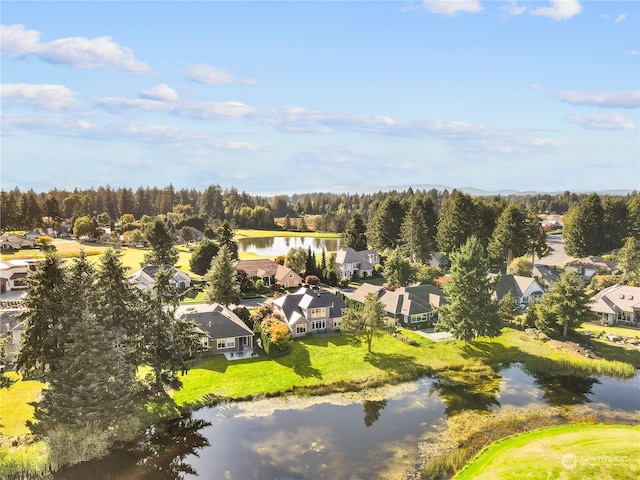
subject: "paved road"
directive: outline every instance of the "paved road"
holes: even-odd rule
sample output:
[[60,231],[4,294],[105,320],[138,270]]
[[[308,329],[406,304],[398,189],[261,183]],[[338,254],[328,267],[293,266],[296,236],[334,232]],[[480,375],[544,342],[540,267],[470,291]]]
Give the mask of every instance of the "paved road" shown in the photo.
[[550,266],[562,265],[574,259],[576,257],[572,257],[567,254],[564,247],[565,243],[561,235],[549,235],[547,238],[547,242],[550,250],[548,254],[540,259],[536,258],[535,264]]

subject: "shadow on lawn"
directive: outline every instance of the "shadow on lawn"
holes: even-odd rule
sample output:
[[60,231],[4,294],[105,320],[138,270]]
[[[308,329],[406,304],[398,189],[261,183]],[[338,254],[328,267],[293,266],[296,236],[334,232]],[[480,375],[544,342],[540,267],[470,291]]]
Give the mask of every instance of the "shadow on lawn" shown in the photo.
[[365,361],[369,363],[373,366],[382,370],[388,373],[403,374],[407,374],[415,371],[418,366],[412,357],[406,355],[370,352],[365,355]]
[[321,371],[311,366],[311,361],[309,351],[304,343],[298,343],[298,345],[293,348],[291,353],[282,357],[277,357],[273,358],[274,361],[288,368],[292,368],[297,375],[303,378],[316,377],[314,378],[322,379],[322,375]]

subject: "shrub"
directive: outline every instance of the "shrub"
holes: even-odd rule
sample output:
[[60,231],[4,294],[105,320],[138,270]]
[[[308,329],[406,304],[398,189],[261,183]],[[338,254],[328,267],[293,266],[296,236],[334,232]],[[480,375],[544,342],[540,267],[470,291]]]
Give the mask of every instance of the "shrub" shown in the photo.
[[315,275],[307,275],[305,278],[305,283],[306,283],[310,285],[317,285],[319,282],[319,278]]
[[347,288],[349,284],[350,281],[348,277],[341,277],[338,281],[338,286],[342,288]]

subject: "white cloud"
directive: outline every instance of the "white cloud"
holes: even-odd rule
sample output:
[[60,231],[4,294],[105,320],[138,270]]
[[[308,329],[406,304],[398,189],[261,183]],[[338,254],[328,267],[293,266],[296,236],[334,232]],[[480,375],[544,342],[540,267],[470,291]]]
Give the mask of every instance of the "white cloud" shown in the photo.
[[561,148],[565,144],[558,140],[551,138],[533,138],[529,139],[524,139],[520,140],[519,144],[537,147],[548,147]]
[[543,89],[544,87],[544,86],[540,84],[537,84],[533,83],[535,84],[530,84],[528,87],[531,89],[537,89],[535,90]]
[[505,16],[510,17],[514,16],[518,16],[524,13],[527,9],[527,7],[518,5],[516,1],[513,1],[499,8],[500,12]]
[[616,24],[617,24],[625,20],[626,20],[627,14],[625,13],[624,13],[617,15],[617,16],[613,23]]
[[174,89],[165,84],[160,84],[155,86],[148,90],[143,90],[140,95],[141,98],[146,99],[154,100],[171,102],[172,101],[177,101],[179,98],[177,94]]
[[432,13],[440,14],[448,16],[454,16],[460,13],[476,13],[482,11],[483,9],[478,0],[424,0],[423,4],[424,8]]
[[33,30],[26,30],[24,26],[20,24],[0,26],[0,51],[13,57],[21,57],[29,55],[34,55],[46,62],[58,64],[65,64],[80,68],[94,68],[109,67],[135,74],[148,74],[153,72],[149,66],[135,58],[132,50],[114,43],[110,37],[99,37],[91,39],[83,37],[73,37],[63,38],[48,42],[40,42],[40,32]]
[[630,90],[619,92],[587,92],[565,91],[557,93],[557,97],[569,103],[576,105],[590,105],[605,108],[636,108],[640,107],[640,90]]
[[79,108],[83,105],[76,99],[73,91],[61,85],[43,84],[32,84],[18,83],[16,84],[4,84],[0,85],[0,94],[3,100],[7,100],[31,105],[53,111],[61,111],[74,110]]
[[195,82],[208,85],[223,84],[234,84],[238,83],[251,85],[256,83],[255,80],[249,79],[240,79],[227,70],[218,68],[204,64],[193,64],[188,69],[185,75],[186,78]]
[[232,118],[239,118],[251,116],[257,113],[257,109],[251,106],[240,102],[230,101],[220,102],[185,103],[179,104],[171,111],[176,115],[206,119],[219,117]]
[[566,119],[570,122],[576,123],[589,130],[635,130],[637,126],[634,121],[629,120],[617,113],[613,113],[611,114],[578,116],[571,116]]
[[581,13],[582,9],[582,6],[578,0],[551,0],[551,7],[542,7],[530,10],[530,14],[536,16],[543,16],[551,18],[554,20],[559,21],[566,20]]

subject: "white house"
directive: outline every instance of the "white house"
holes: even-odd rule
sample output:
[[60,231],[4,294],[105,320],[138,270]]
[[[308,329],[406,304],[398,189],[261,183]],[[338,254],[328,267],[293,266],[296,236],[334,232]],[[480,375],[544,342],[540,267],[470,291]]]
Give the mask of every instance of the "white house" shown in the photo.
[[520,308],[526,309],[532,300],[544,297],[544,289],[540,284],[537,279],[528,277],[506,274],[508,275],[501,275],[496,285],[496,296],[498,300],[501,300],[507,292],[511,292]]
[[619,323],[634,326],[640,326],[640,287],[636,287],[617,284],[598,293],[591,299],[590,306],[591,310],[599,314],[602,321],[607,324],[612,325]]
[[614,262],[598,256],[592,256],[579,259],[569,262],[565,266],[565,270],[573,272],[588,280],[596,273],[601,272],[612,274],[617,271],[617,267]]
[[351,278],[355,275],[363,278],[372,276],[374,266],[380,262],[378,254],[373,250],[356,251],[349,247],[337,251],[335,260],[336,264],[336,269],[339,276]]
[[9,249],[17,250],[23,248],[35,248],[35,241],[27,238],[23,236],[14,234],[4,234],[0,236],[0,250],[11,250]]

